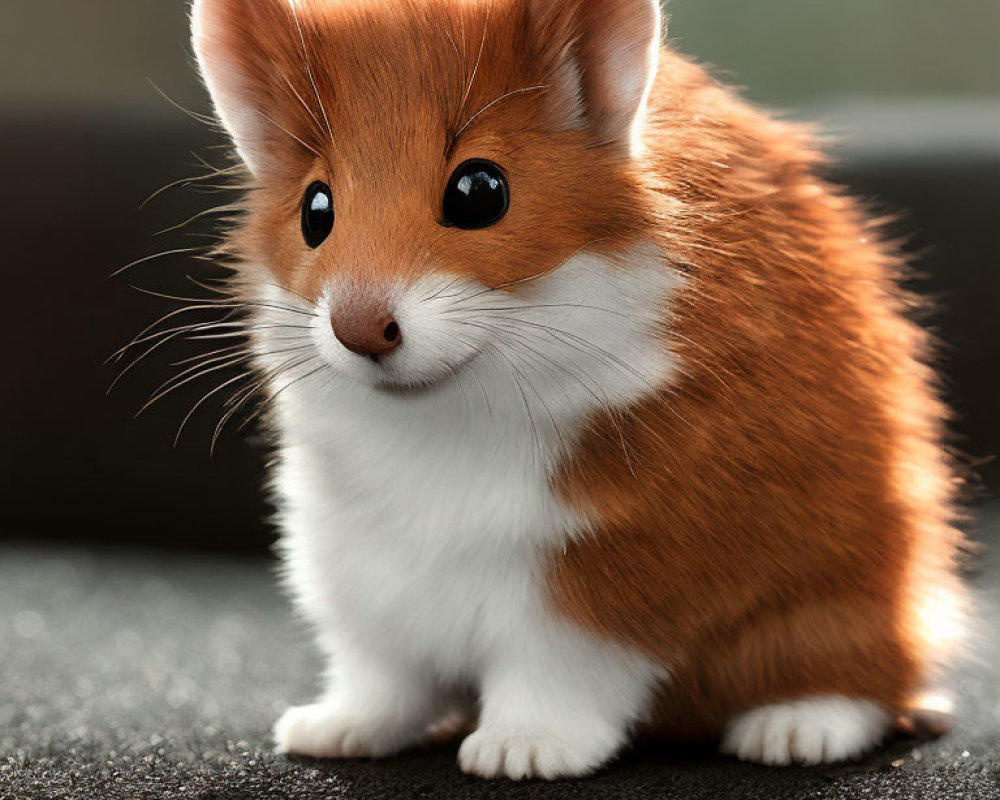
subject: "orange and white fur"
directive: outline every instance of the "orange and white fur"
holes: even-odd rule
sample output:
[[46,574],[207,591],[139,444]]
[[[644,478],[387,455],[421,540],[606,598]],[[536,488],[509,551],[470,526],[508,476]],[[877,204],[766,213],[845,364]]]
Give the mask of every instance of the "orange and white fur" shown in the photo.
[[[316,757],[386,756],[423,741],[441,719],[464,713],[474,726],[459,747],[461,769],[484,777],[583,776],[603,766],[638,736],[720,740],[723,751],[766,764],[816,763],[856,757],[879,743],[927,686],[954,630],[961,592],[952,564],[961,539],[950,524],[954,480],[940,443],[943,411],[933,393],[924,332],[903,317],[911,300],[896,287],[901,261],[850,199],[815,175],[819,159],[805,130],[766,117],[661,43],[660,11],[652,0],[194,0],[194,47],[216,110],[249,171],[246,213],[226,245],[237,264],[233,288],[249,309],[257,369],[269,379],[286,583],[329,660],[329,686],[315,704],[288,709],[274,729],[280,751]],[[487,159],[507,176],[510,208],[498,223],[475,230],[442,223],[442,198],[454,169],[470,159]],[[303,240],[302,197],[317,180],[329,188],[336,220],[315,248]],[[374,329],[395,340],[387,353],[361,347]]]

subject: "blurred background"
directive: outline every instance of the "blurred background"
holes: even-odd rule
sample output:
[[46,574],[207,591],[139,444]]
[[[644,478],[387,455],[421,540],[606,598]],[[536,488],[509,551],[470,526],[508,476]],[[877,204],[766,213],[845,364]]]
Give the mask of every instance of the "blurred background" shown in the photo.
[[[111,280],[108,274],[134,260],[205,244],[206,222],[154,235],[228,199],[221,188],[186,186],[183,179],[227,163],[220,136],[176,107],[207,113],[211,107],[196,78],[187,39],[186,3],[178,0],[15,0],[5,4],[0,40],[0,219],[5,263],[3,333],[5,361],[0,387],[0,417],[7,423],[0,455],[0,536],[33,540],[95,541],[262,552],[273,539],[260,489],[266,452],[253,428],[225,432],[211,457],[208,443],[222,411],[220,399],[209,397],[173,447],[174,435],[188,410],[214,383],[200,381],[168,397],[135,420],[135,413],[184,352],[153,353],[105,396],[118,368],[102,364],[109,355],[175,304],[134,291],[130,283],[154,291],[191,294],[185,275],[210,275],[211,268],[182,253],[158,256]],[[996,234],[1000,218],[1000,3],[995,0],[676,0],[669,5],[671,37],[679,49],[711,65],[724,81],[744,86],[749,97],[834,133],[832,177],[869,200],[876,211],[898,214],[893,230],[904,238],[922,279],[915,288],[939,299],[938,311],[925,321],[941,333],[945,393],[956,409],[955,440],[976,467],[981,499],[1000,488],[1000,467],[989,458],[1000,450],[1000,250]],[[141,205],[150,194],[175,180],[180,183]]]
[[[284,707],[314,698],[320,659],[276,589],[271,560],[260,558],[274,539],[262,490],[267,450],[256,428],[230,426],[209,454],[224,395],[208,398],[173,443],[187,411],[229,374],[185,385],[135,419],[138,408],[192,351],[176,347],[155,351],[106,393],[124,363],[106,366],[105,359],[177,303],[137,291],[203,295],[185,276],[210,277],[219,270],[181,250],[205,246],[212,219],[156,235],[232,198],[217,180],[187,181],[226,163],[225,141],[179,107],[206,114],[211,108],[193,70],[184,0],[5,0],[0,28],[0,250],[3,263],[0,390],[0,666],[0,797],[43,798],[472,797],[475,786],[459,779],[452,750],[417,752],[380,764],[290,762],[273,754],[268,731]],[[954,438],[977,475],[970,495],[983,512],[973,537],[998,540],[1000,471],[1000,320],[1000,0],[672,0],[670,35],[679,49],[712,66],[721,80],[744,87],[748,97],[833,133],[831,177],[867,200],[875,213],[888,213],[922,277],[914,288],[937,299],[937,311],[922,321],[940,333],[943,389],[955,409]],[[976,560],[974,664],[949,679],[959,698],[956,732],[934,743],[895,742],[863,764],[825,769],[764,770],[694,750],[641,750],[586,784],[547,794],[530,783],[513,796],[817,798],[868,797],[993,797],[1000,782],[1000,546]],[[111,280],[109,274],[137,260],[136,267]]]

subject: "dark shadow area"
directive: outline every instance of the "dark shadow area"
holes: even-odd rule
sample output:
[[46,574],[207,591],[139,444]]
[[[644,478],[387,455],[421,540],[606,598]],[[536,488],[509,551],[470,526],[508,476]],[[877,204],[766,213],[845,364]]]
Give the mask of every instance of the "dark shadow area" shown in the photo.
[[176,111],[164,119],[124,118],[94,110],[90,113],[21,115],[0,124],[0,148],[20,155],[7,169],[2,213],[8,227],[8,252],[17,254],[19,269],[9,270],[8,301],[0,332],[9,345],[6,391],[0,394],[0,413],[13,422],[15,433],[0,452],[1,533],[89,541],[106,541],[260,552],[269,540],[261,491],[263,448],[254,447],[254,436],[226,436],[211,458],[208,447],[226,395],[210,398],[188,424],[175,450],[174,437],[187,411],[208,391],[233,375],[219,372],[187,384],[135,420],[134,415],[162,383],[185,368],[176,362],[211,349],[209,341],[190,346],[171,341],[125,375],[109,397],[106,392],[117,374],[148,347],[140,346],[119,364],[105,365],[105,360],[157,318],[184,305],[137,292],[131,286],[179,296],[206,295],[186,277],[209,278],[221,271],[185,252],[159,256],[109,280],[115,269],[150,255],[205,246],[212,224],[200,221],[160,237],[155,234],[233,197],[210,187],[173,187],[139,208],[150,193],[177,180],[208,172],[193,153],[222,165],[226,158],[212,132]]

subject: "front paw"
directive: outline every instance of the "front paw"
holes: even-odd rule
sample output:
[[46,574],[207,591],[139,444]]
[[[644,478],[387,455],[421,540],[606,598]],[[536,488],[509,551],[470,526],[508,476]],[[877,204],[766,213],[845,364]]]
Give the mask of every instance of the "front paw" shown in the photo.
[[537,730],[504,730],[494,727],[484,727],[465,737],[459,751],[459,764],[463,772],[485,778],[504,777],[515,780],[531,778],[553,779],[585,776],[597,770],[615,755],[617,747],[613,741],[586,742],[578,735],[562,737],[552,732]]
[[319,703],[289,708],[276,723],[273,732],[277,752],[319,758],[354,758],[387,756],[399,751],[419,738],[419,730],[404,728],[382,721],[348,713],[331,704]]

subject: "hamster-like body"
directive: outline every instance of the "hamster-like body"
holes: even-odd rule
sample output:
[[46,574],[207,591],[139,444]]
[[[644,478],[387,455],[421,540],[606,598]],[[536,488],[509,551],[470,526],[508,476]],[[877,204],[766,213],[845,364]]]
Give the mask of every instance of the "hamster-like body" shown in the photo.
[[316,704],[289,709],[274,729],[280,750],[319,757],[383,756],[422,741],[437,722],[457,714],[476,724],[458,751],[463,770],[485,776],[578,776],[609,762],[635,735],[721,739],[724,751],[767,764],[814,763],[855,757],[877,744],[930,683],[956,632],[962,599],[953,564],[961,538],[951,525],[954,480],[940,443],[944,411],[932,391],[925,333],[905,319],[899,258],[849,200],[814,175],[819,160],[803,130],[767,119],[660,43],[659,10],[650,0],[196,0],[194,46],[219,115],[254,177],[244,219],[228,240],[258,369],[269,390],[286,584],[330,662],[328,689]]

